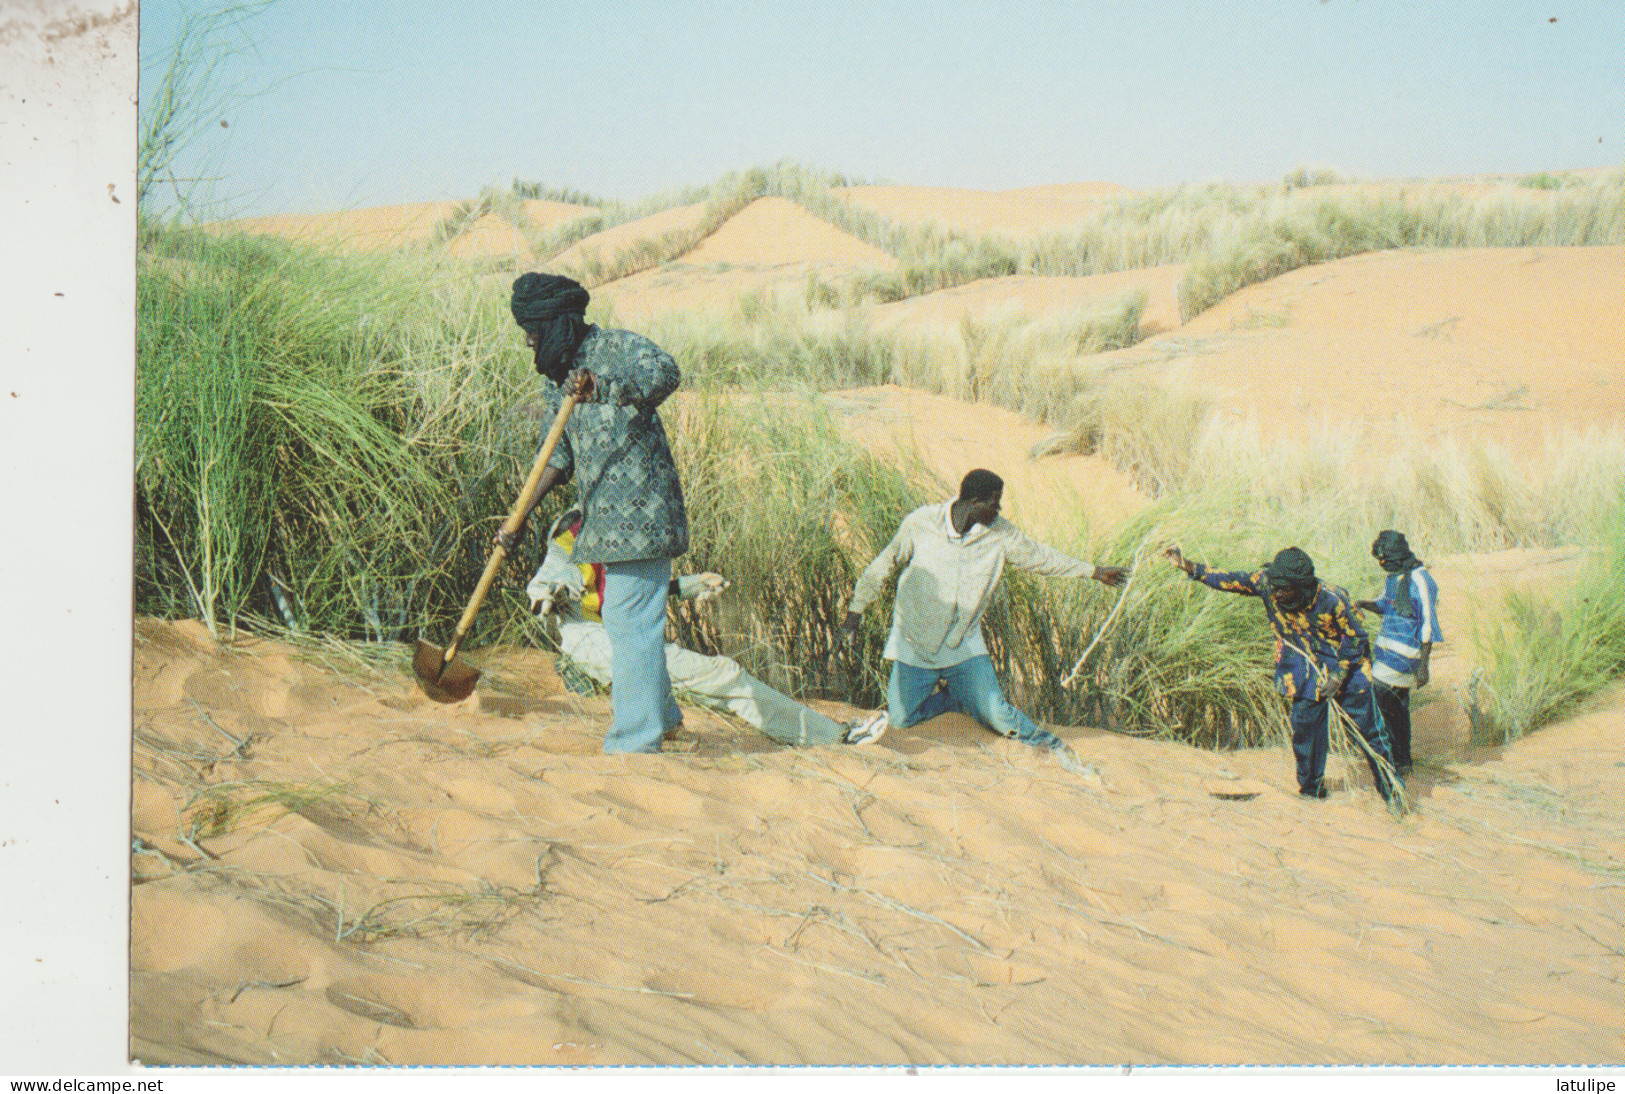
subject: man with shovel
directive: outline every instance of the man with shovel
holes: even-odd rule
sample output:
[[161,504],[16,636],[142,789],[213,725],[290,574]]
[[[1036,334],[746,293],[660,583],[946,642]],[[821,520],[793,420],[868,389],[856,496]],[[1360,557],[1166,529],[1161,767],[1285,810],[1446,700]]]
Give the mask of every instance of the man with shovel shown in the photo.
[[514,282],[510,309],[534,353],[535,370],[548,380],[547,408],[556,416],[568,395],[578,401],[531,497],[519,499],[517,531],[499,530],[495,541],[511,554],[531,511],[557,486],[574,478],[583,518],[573,549],[576,562],[602,564],[604,571],[602,618],[611,649],[613,723],[605,739],[605,752],[659,752],[673,692],[663,651],[671,560],[687,552],[688,534],[683,494],[657,407],[680,385],[680,371],[672,357],[647,338],[629,331],[602,329],[583,320],[590,294],[571,278],[529,272]]
[[1109,586],[1122,586],[1129,576],[1127,568],[1095,565],[1040,544],[1001,516],[1003,480],[991,470],[976,469],[964,476],[957,499],[921,507],[907,516],[887,547],[871,562],[857,581],[840,635],[848,649],[855,643],[863,611],[879,597],[887,580],[900,567],[885,658],[894,662],[888,688],[888,713],[891,726],[908,727],[952,711],[968,714],[997,733],[1069,757],[1066,744],[1007,701],[988,656],[981,622],[1006,563],[1043,576],[1093,579]]
[[1317,579],[1311,558],[1297,546],[1281,550],[1269,564],[1255,571],[1217,571],[1183,556],[1178,547],[1169,547],[1163,555],[1189,577],[1213,589],[1260,598],[1278,644],[1275,676],[1278,689],[1291,701],[1290,720],[1299,794],[1318,799],[1327,797],[1324,780],[1333,705],[1342,710],[1363,740],[1366,758],[1379,794],[1396,811],[1403,808],[1403,782],[1394,776],[1388,737],[1375,717],[1367,636],[1344,590]]

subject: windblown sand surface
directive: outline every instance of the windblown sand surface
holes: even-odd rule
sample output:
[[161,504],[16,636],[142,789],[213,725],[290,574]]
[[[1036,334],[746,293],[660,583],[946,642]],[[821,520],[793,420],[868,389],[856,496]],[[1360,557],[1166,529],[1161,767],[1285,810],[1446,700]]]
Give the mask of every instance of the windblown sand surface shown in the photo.
[[1181,263],[1145,269],[1079,277],[1016,275],[984,279],[880,306],[873,310],[876,329],[904,335],[954,335],[965,320],[987,324],[1014,321],[1031,323],[1083,317],[1109,309],[1128,293],[1144,292],[1147,300],[1140,324],[1142,338],[1174,330],[1180,325],[1177,289],[1188,268]]
[[1549,436],[1625,420],[1625,246],[1382,251],[1300,269],[1244,289],[1168,335],[1101,357],[1108,367],[1164,385],[1189,385],[1240,417],[1254,418],[1277,436],[1349,420],[1387,425],[1397,418],[1413,425],[1491,439],[1527,456],[1538,454]]
[[[267,641],[217,648],[196,625],[141,621],[137,631],[132,993],[135,1055],[148,1062],[636,1063],[1607,1062],[1625,1058],[1621,954],[1625,716],[1616,708],[1574,719],[1506,749],[1470,749],[1437,719],[1443,700],[1418,711],[1417,815],[1393,822],[1355,765],[1334,761],[1331,800],[1300,800],[1282,749],[1216,754],[1081,729],[1061,730],[1098,775],[1082,778],[955,715],[887,736],[878,746],[801,751],[779,748],[741,727],[690,709],[684,735],[661,757],[615,758],[599,754],[608,701],[565,692],[539,651],[486,652],[487,678],[465,704],[442,708],[419,696],[407,668],[342,677]],[[197,773],[222,790],[189,804]]]
[[[697,708],[662,756],[602,756],[609,701],[568,692],[540,649],[473,650],[487,674],[468,702],[440,707],[420,695],[402,649],[374,668],[254,639],[218,646],[195,623],[136,623],[132,1024],[135,1055],[148,1062],[680,1064],[994,1063],[1625,1063],[1625,692],[1502,749],[1470,745],[1461,703],[1475,627],[1495,626],[1501,588],[1572,584],[1584,552],[1568,547],[1435,558],[1446,639],[1416,710],[1415,814],[1398,822],[1383,810],[1361,762],[1335,757],[1329,801],[1300,800],[1284,748],[1218,753],[1060,726],[1092,772],[1080,775],[954,715],[888,735],[875,746],[793,751]],[[1409,408],[1447,434],[1491,436],[1529,455],[1557,429],[1618,426],[1625,411],[1625,247],[1389,251],[1300,270],[1246,290],[1183,326],[1172,300],[1182,269],[1088,278],[1000,278],[873,309],[875,329],[952,332],[963,319],[1040,320],[1143,287],[1147,341],[1078,366],[1195,390],[1285,436],[1332,421],[1380,430]],[[1095,457],[1030,458],[1050,429],[998,409],[889,386],[823,395],[854,441],[883,452],[912,448],[949,483],[978,464],[1005,474],[1010,514],[1044,536],[1114,524],[1145,503],[1128,478]],[[624,320],[737,307],[737,295],[886,265],[890,257],[771,198],[755,203],[679,261],[594,289]],[[1004,231],[1058,227],[1111,189],[1090,186],[998,194],[856,187],[846,196],[896,217]],[[591,237],[559,260],[614,253],[698,222],[696,206]]]

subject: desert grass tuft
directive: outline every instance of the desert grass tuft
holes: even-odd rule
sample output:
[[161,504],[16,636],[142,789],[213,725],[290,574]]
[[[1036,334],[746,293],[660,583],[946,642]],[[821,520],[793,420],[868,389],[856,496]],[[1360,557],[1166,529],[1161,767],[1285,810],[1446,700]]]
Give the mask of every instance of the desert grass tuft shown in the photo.
[[200,786],[181,810],[181,820],[188,825],[192,839],[211,838],[252,826],[266,824],[285,815],[319,809],[338,815],[361,816],[373,811],[374,806],[344,785],[330,782],[287,783],[250,779]]
[[1480,670],[1467,685],[1465,703],[1475,742],[1498,745],[1523,736],[1574,711],[1589,697],[1625,675],[1625,522],[1624,497],[1600,535],[1599,545],[1570,590],[1546,598],[1515,590],[1505,596],[1506,625],[1481,632],[1476,641]]
[[249,615],[280,620],[291,630],[393,640],[407,625],[453,615],[484,560],[485,515],[506,510],[527,467],[535,407],[525,403],[527,365],[497,310],[449,285],[433,263],[353,255],[272,240],[210,237],[173,229],[152,237],[138,267],[139,327],[136,472],[138,612],[194,615],[216,630]]
[[1319,196],[1308,190],[1274,201],[1216,235],[1204,254],[1195,255],[1179,292],[1181,315],[1186,321],[1241,288],[1302,266],[1371,251],[1404,246],[1449,247],[1619,244],[1625,241],[1625,188],[1604,181],[1563,191],[1559,196],[1509,189],[1487,199],[1392,186],[1359,195]]
[[713,613],[684,604],[673,609],[677,638],[690,648],[733,656],[754,674],[793,694],[831,696],[868,706],[880,705],[883,692],[878,670],[885,631],[881,620],[867,618],[861,657],[848,658],[837,639],[857,574],[890,538],[903,515],[946,489],[920,467],[905,472],[850,444],[837,431],[828,412],[788,396],[762,393],[711,397],[684,404],[673,439],[690,519],[690,551],[683,568],[722,572],[734,585]]

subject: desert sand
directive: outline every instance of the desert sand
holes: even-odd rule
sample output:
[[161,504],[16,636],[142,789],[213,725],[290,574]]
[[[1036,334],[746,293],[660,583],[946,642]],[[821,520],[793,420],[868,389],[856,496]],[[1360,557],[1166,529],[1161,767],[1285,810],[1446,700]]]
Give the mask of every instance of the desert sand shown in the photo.
[[906,224],[934,225],[974,235],[1028,236],[1047,231],[1064,231],[1100,208],[1104,200],[1126,191],[1121,185],[1099,182],[1042,186],[995,192],[951,188],[872,185],[838,188],[833,194],[850,204]]
[[[837,283],[870,273],[895,268],[897,261],[891,255],[823,221],[783,198],[768,197],[755,200],[676,260],[596,288],[594,298],[610,307],[618,323],[645,323],[671,313],[684,313],[715,316],[736,308],[742,295],[798,297],[804,295],[808,280]],[[553,264],[565,268],[568,254]],[[586,248],[594,244],[590,239],[579,246]]]
[[[1217,753],[1078,727],[1055,727],[1089,767],[1082,775],[951,714],[870,745],[796,751],[697,707],[661,756],[601,755],[610,702],[567,690],[545,649],[472,650],[487,674],[470,700],[437,706],[416,690],[404,648],[373,663],[250,637],[219,645],[196,623],[137,620],[135,638],[131,1028],[133,1056],[150,1063],[919,1064],[1512,1064],[1625,1061],[1625,690],[1504,748],[1470,744],[1461,704],[1475,626],[1493,625],[1500,588],[1572,584],[1583,552],[1575,547],[1432,558],[1447,639],[1416,710],[1415,813],[1396,821],[1382,808],[1361,762],[1334,756],[1329,801],[1301,800],[1284,747]],[[1625,411],[1625,248],[1390,251],[1307,268],[1248,289],[1185,325],[1171,307],[1173,270],[1097,279],[999,279],[892,305],[889,322],[953,327],[962,316],[1035,314],[1139,286],[1148,291],[1147,341],[1107,356],[1119,372],[1197,388],[1287,436],[1339,415],[1380,427],[1399,403],[1429,408],[1440,431],[1528,442],[1568,427],[1618,426]],[[1014,519],[1059,536],[1074,513],[1107,527],[1146,503],[1131,481],[1096,457],[1032,458],[1046,427],[998,409],[888,386],[823,396],[859,442],[914,447],[949,482],[976,464],[1001,470]],[[624,319],[712,305],[823,269],[885,268],[864,243],[763,200],[674,263],[595,290]],[[849,196],[895,216],[992,229],[1059,224],[1106,188],[1000,194],[857,188]],[[628,247],[639,235],[626,226],[577,247]],[[814,700],[837,717],[862,712]]]
[[1190,385],[1238,416],[1265,421],[1278,436],[1331,420],[1383,423],[1402,417],[1454,435],[1489,438],[1534,456],[1550,436],[1625,419],[1625,321],[1625,246],[1573,248],[1501,248],[1381,251],[1296,270],[1238,292],[1170,334],[1102,357],[1104,364],[1164,385]]

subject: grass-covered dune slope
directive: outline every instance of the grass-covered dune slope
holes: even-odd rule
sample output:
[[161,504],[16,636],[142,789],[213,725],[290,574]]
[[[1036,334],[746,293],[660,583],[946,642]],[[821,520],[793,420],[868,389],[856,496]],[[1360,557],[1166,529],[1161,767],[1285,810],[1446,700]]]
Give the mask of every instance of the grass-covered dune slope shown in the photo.
[[[1622,173],[1365,183],[1302,170],[1271,186],[1214,185],[1140,194],[1097,184],[997,194],[875,186],[781,163],[632,206],[537,183],[494,188],[466,202],[230,225],[143,222],[138,267],[132,1045],[145,1062],[673,1064],[924,1063],[1618,1063],[1625,1055],[1618,968],[1625,736],[1615,683],[1625,667],[1625,489]],[[685,701],[685,729],[660,757],[603,757],[609,697],[575,691],[521,592],[540,553],[540,519],[487,600],[465,652],[486,670],[473,699],[442,707],[415,688],[403,638],[447,636],[544,431],[537,378],[506,308],[512,277],[534,267],[572,273],[593,287],[589,318],[648,332],[679,359],[685,382],[663,409],[693,519],[685,570],[719,569],[734,583],[717,604],[672,610],[673,639],[720,653],[838,717],[882,703],[887,602],[869,612],[858,657],[834,646],[853,578],[913,506],[945,497],[970,465],[1006,474],[1008,513],[1049,543],[1094,560],[1138,565],[1125,592],[1010,573],[987,623],[990,650],[1014,700],[1065,737],[1088,767],[1075,771],[951,714],[862,748],[793,751]],[[1338,744],[1328,802],[1299,799],[1268,669],[1274,651],[1256,603],[1195,588],[1159,561],[1165,545],[1224,567],[1255,566],[1287,543],[1309,549],[1322,576],[1365,598],[1381,579],[1367,548],[1381,527],[1402,528],[1441,580],[1446,637],[1418,703],[1411,815],[1390,818],[1347,742]]]

